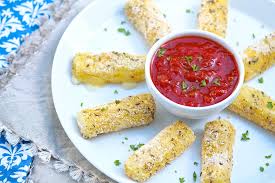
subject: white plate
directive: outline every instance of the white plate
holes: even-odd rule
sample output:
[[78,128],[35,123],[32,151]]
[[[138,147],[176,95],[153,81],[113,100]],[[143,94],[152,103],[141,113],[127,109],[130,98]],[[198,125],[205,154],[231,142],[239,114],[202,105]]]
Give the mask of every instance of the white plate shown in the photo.
[[[55,56],[52,71],[52,90],[56,111],[64,129],[73,143],[88,160],[100,170],[118,182],[128,183],[133,182],[124,175],[123,164],[132,152],[128,149],[130,144],[145,143],[153,137],[161,130],[177,118],[167,112],[158,104],[155,122],[147,127],[136,128],[99,136],[90,140],[83,139],[80,134],[75,119],[76,113],[83,108],[96,106],[117,99],[147,91],[145,83],[140,84],[136,89],[126,90],[119,85],[109,85],[95,90],[83,85],[73,85],[71,81],[71,62],[75,53],[82,51],[101,52],[114,50],[146,55],[148,49],[142,36],[128,23],[121,26],[120,22],[126,20],[122,10],[126,0],[95,0],[75,18],[67,29],[59,43]],[[232,175],[232,183],[238,183],[250,182],[257,183],[274,183],[275,177],[275,137],[266,131],[231,113],[224,111],[219,116],[227,118],[233,123],[237,130],[234,152],[234,165]],[[242,50],[249,44],[275,29],[275,6],[273,2],[266,0],[244,0],[232,0],[230,4],[227,40],[234,44],[239,43],[238,50]],[[181,156],[159,172],[147,182],[161,183],[179,182],[179,177],[185,177],[186,182],[193,182],[192,172],[200,173],[200,166],[193,166],[194,161],[200,162],[200,143],[205,122],[219,117],[213,116],[205,120],[184,120],[190,125],[197,135],[195,143]],[[185,28],[196,28],[196,14],[200,5],[200,0],[157,0],[157,2],[175,31],[181,30]],[[265,83],[259,84],[256,78],[248,84],[265,91],[265,92],[275,98],[274,76],[275,68],[273,67],[262,75]],[[240,141],[241,135],[248,129],[251,141],[246,142]],[[116,31],[120,26],[130,30],[131,36],[126,36]],[[262,166],[267,162],[271,164],[262,173],[258,170]],[[118,159],[123,163],[118,168],[113,162]],[[264,155],[273,154],[272,159],[266,160]],[[186,9],[191,9],[193,13],[186,13]],[[114,94],[114,89],[118,90],[119,94]],[[256,38],[251,37],[254,32]],[[83,107],[79,106],[83,101]],[[123,140],[127,136],[129,140]]]

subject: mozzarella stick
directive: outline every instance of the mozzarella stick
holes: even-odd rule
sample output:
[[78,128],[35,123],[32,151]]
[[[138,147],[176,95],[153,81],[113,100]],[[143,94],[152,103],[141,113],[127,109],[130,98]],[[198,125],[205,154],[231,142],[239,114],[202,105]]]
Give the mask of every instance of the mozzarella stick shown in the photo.
[[198,25],[199,29],[214,33],[224,38],[226,36],[228,11],[228,0],[202,0],[201,8],[198,15]]
[[125,13],[128,19],[134,26],[138,31],[142,33],[148,44],[152,46],[156,41],[171,32],[170,28],[166,20],[161,12],[156,5],[154,1],[155,0],[128,0],[128,1],[125,6]]
[[275,100],[272,99],[268,96],[262,91],[252,88],[248,86],[244,85],[241,90],[240,93],[233,103],[228,107],[229,110],[241,116],[262,127],[263,128],[268,130],[272,132],[275,132]]
[[132,179],[139,182],[143,182],[147,180],[158,171],[164,167],[173,160],[180,155],[195,141],[195,137],[194,133],[187,125],[180,121],[176,121],[176,122],[169,126],[164,129],[145,145],[138,150],[134,152],[134,154],[129,157],[125,164],[125,171],[127,175]]
[[271,66],[275,64],[275,31],[255,44],[250,46],[244,51],[243,56],[243,60],[245,68],[245,81],[247,81],[269,69]]
[[76,79],[77,82],[85,83],[95,85],[103,85],[107,83],[130,83],[139,82],[144,80],[144,68],[146,57],[145,55],[133,55],[126,53],[111,52],[107,53],[96,54],[86,53],[79,53],[74,57],[73,62],[72,69],[73,79]]
[[232,124],[225,120],[216,120],[206,124],[204,133],[202,141],[202,149],[201,153],[202,159],[202,166],[201,183],[230,183],[230,180],[233,163],[233,148],[235,136],[235,130]]
[[117,100],[114,102],[94,108],[81,110],[77,115],[77,122],[81,133],[84,138],[91,138],[96,136],[99,134],[107,133],[117,131],[128,128],[136,127],[150,124],[154,120],[155,107],[155,103],[152,95],[148,94],[142,94],[135,96],[131,96],[121,100]]

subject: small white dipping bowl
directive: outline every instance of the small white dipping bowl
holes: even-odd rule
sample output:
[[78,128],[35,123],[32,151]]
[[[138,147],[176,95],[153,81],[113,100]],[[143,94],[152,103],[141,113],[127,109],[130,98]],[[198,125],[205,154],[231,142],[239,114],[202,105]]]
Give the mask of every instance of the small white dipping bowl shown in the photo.
[[[151,48],[147,55],[145,67],[145,76],[147,85],[151,93],[157,101],[163,105],[169,112],[175,115],[180,117],[194,119],[198,119],[205,118],[218,113],[230,105],[237,96],[243,84],[244,76],[244,67],[243,62],[240,56],[234,48],[228,43],[223,39],[214,34],[205,31],[197,30],[186,30],[181,32],[175,33],[171,33],[157,41]],[[239,74],[239,80],[237,85],[234,91],[225,99],[215,104],[209,106],[199,107],[195,107],[185,106],[177,103],[169,99],[162,94],[160,92],[156,87],[153,82],[151,76],[151,63],[154,55],[159,48],[165,43],[176,38],[183,37],[185,36],[197,36],[206,38],[218,43],[224,47],[230,52],[232,53],[236,60],[238,68]]]

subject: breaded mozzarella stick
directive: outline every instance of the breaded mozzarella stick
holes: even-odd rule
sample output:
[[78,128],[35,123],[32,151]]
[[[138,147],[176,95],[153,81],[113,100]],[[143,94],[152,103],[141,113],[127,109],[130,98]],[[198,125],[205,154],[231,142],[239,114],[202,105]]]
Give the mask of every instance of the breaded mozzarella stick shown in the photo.
[[241,89],[240,93],[233,103],[228,107],[229,110],[238,114],[243,117],[260,126],[263,128],[268,130],[274,133],[275,131],[275,100],[268,96],[263,92],[254,88],[244,85]]
[[185,124],[181,121],[177,121],[164,129],[145,145],[138,150],[134,152],[134,154],[129,157],[125,164],[125,171],[127,176],[134,180],[139,182],[143,182],[148,179],[158,171],[164,167],[173,160],[180,155],[194,142],[195,138],[194,132]]
[[73,78],[79,82],[84,83],[95,85],[103,85],[107,83],[128,83],[139,82],[144,80],[144,71],[146,56],[142,55],[134,55],[126,53],[112,52],[107,53],[96,54],[86,53],[79,53],[74,57],[72,66],[72,70]]
[[224,38],[226,35],[228,16],[228,0],[202,0],[201,8],[199,13],[198,16],[198,25],[199,29],[214,33]]
[[152,46],[156,41],[171,32],[170,28],[168,24],[163,15],[156,5],[154,1],[155,0],[128,0],[128,1],[125,6],[125,13],[128,19],[134,26],[138,31],[142,33],[148,44]]
[[113,132],[128,128],[136,127],[150,124],[154,120],[155,107],[155,103],[152,95],[148,94],[141,94],[139,95],[130,97],[120,100],[116,100],[116,101],[105,105],[90,109],[85,109],[81,111],[77,114],[77,122],[81,133],[84,138],[91,138],[96,136],[100,134]]
[[232,124],[225,120],[216,120],[206,124],[204,133],[202,141],[202,150],[201,154],[202,158],[202,166],[201,183],[230,183],[231,172],[233,165],[233,148],[235,136],[235,130]]

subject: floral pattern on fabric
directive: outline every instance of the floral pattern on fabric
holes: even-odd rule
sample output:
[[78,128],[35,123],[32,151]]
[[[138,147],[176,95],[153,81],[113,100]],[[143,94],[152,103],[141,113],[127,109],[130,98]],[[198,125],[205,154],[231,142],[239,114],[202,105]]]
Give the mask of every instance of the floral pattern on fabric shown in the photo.
[[14,145],[11,145],[6,139],[2,132],[1,134],[0,141],[0,182],[3,183],[23,183],[25,182],[30,170],[31,165],[33,161],[34,155],[30,141],[26,141],[22,140],[18,144]]
[[12,53],[15,53],[23,42],[24,38],[37,29],[38,29],[41,23],[41,19],[44,17],[49,18],[50,14],[49,6],[54,0],[0,0],[0,68],[7,68],[10,64],[7,60],[7,56]]

